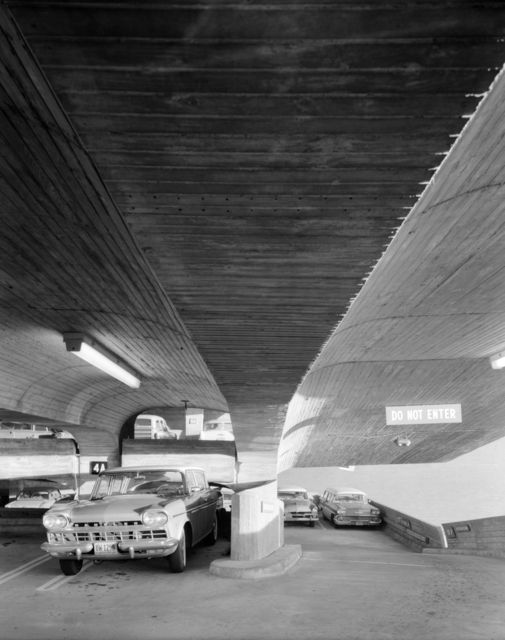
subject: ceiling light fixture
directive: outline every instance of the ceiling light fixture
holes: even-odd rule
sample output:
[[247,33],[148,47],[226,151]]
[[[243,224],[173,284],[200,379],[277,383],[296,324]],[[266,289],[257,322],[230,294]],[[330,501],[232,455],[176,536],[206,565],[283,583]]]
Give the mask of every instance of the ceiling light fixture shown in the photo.
[[500,369],[505,367],[505,352],[501,352],[494,355],[489,358],[491,366],[494,369]]
[[411,441],[408,437],[404,436],[397,436],[393,441],[397,446],[402,447],[404,446],[408,447],[411,445]]
[[66,345],[67,350],[77,356],[106,373],[134,389],[139,388],[141,383],[140,379],[128,371],[118,358],[111,354],[93,340],[81,333],[68,332],[63,334],[63,339]]

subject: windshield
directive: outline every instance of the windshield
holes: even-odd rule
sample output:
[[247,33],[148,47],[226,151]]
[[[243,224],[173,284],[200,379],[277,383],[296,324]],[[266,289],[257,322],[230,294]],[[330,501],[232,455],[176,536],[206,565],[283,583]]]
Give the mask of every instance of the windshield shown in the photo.
[[308,496],[306,492],[298,491],[295,491],[291,492],[279,492],[278,497],[282,500],[294,500],[298,499],[307,500]]
[[91,500],[100,499],[106,496],[134,494],[156,494],[164,496],[167,495],[180,495],[184,493],[184,480],[180,471],[150,470],[138,471],[111,473],[105,474],[99,477],[93,489]]
[[362,494],[338,494],[335,499],[336,502],[367,502],[366,497]]

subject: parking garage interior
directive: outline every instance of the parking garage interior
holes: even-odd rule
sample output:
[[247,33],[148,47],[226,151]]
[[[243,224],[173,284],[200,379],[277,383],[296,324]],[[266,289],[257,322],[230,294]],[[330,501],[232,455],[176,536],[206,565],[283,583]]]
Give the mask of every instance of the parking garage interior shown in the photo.
[[[6,523],[4,506],[32,482],[60,480],[60,490],[92,481],[96,471],[143,459],[203,466],[212,480],[235,488],[229,538],[220,542],[223,556],[203,555],[239,581],[271,566],[287,579],[320,558],[308,534],[283,525],[276,489],[283,484],[300,484],[317,496],[328,486],[359,486],[381,507],[386,525],[370,539],[355,531],[358,547],[373,548],[375,538],[403,553],[444,563],[455,582],[458,566],[478,567],[483,593],[486,574],[494,586],[505,553],[503,369],[505,362],[504,210],[505,106],[505,6],[498,0],[317,1],[116,2],[87,0],[6,0],[0,4],[0,209],[2,221],[0,272],[0,530],[6,590],[18,588],[9,575],[18,575],[11,549],[31,568],[38,524]],[[432,637],[500,638],[503,613],[488,592],[479,602],[460,597],[489,626],[461,626],[461,635],[434,623]],[[177,436],[156,441],[135,439],[135,420],[145,414],[159,416]],[[353,536],[328,539],[332,531],[325,522],[316,528],[325,549],[344,563]],[[79,357],[90,347],[123,371],[123,381]],[[388,608],[383,637],[407,637]],[[425,620],[459,611],[456,596],[441,614],[435,603],[424,611]],[[372,629],[350,625],[341,637],[371,638]],[[25,427],[50,430],[31,438],[10,437]],[[328,611],[319,612],[321,638],[328,629]],[[23,634],[7,619],[13,639]],[[291,550],[296,561],[288,566],[282,560]],[[227,441],[214,438],[219,431],[231,434]],[[52,633],[68,633],[48,621]],[[275,624],[270,637],[284,638]],[[454,589],[433,577],[439,589]]]

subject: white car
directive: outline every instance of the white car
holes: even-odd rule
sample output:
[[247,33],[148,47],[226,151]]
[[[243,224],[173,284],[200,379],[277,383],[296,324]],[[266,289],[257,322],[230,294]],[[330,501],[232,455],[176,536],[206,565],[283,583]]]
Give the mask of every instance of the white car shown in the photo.
[[186,566],[186,555],[199,541],[215,544],[218,534],[218,510],[221,497],[220,489],[209,486],[203,469],[180,467],[121,467],[104,471],[97,477],[90,498],[55,505],[43,515],[43,524],[47,531],[47,541],[40,547],[50,555],[59,559],[61,572],[66,575],[75,575],[81,570],[84,560],[113,560],[166,558],[171,572],[183,572]]
[[305,488],[294,486],[278,488],[278,498],[284,503],[284,522],[307,522],[310,527],[314,527],[319,518],[318,508],[315,504]]
[[229,430],[222,428],[217,428],[207,429],[201,432],[199,438],[200,440],[209,441],[234,441],[235,439],[233,432]]
[[222,503],[222,507],[226,512],[231,513],[232,503],[232,497],[235,493],[233,490],[226,487],[221,487]]
[[49,509],[57,501],[63,498],[63,497],[59,489],[51,488],[47,489],[25,489],[18,493],[15,500],[5,504],[6,508],[28,508]]

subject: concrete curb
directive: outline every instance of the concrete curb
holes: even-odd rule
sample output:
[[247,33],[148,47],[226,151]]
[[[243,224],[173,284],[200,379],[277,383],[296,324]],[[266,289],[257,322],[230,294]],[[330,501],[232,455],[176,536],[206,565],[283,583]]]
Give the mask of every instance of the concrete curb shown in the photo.
[[219,577],[245,579],[260,579],[266,577],[282,575],[298,561],[302,554],[301,545],[285,545],[264,558],[253,561],[243,561],[224,559],[214,560],[210,565],[210,573]]
[[423,550],[423,554],[442,555],[455,555],[476,556],[494,558],[505,559],[505,551],[499,550],[494,551],[492,550],[466,549],[439,549],[425,548]]

